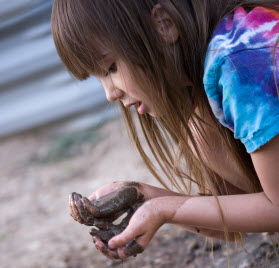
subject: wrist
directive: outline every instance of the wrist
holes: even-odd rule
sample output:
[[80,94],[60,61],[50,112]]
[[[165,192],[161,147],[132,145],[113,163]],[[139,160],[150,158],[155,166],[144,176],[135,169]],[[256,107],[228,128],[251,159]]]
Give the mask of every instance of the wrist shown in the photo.
[[[175,216],[180,207],[182,206],[187,199],[187,197],[183,196],[164,196],[162,197],[158,197],[148,201],[148,202],[152,202],[153,207],[155,207],[159,216],[163,219],[164,223],[178,223],[176,222],[175,221]],[[182,223],[186,224],[186,221]]]

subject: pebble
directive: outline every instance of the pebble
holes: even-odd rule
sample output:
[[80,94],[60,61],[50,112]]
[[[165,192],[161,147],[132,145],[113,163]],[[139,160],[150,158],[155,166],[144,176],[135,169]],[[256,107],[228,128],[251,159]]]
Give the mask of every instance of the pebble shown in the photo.
[[238,268],[247,268],[252,267],[253,264],[247,260],[243,260],[245,261],[241,262]]
[[205,252],[203,248],[200,248],[196,250],[195,249],[194,253],[196,257],[203,256],[204,256]]
[[162,264],[164,261],[160,258],[156,258],[154,261],[155,264]]
[[222,248],[222,244],[220,242],[216,241],[214,241],[213,247],[212,249],[212,244],[210,243],[207,244],[205,249],[207,252],[216,251]]
[[274,255],[274,253],[272,252],[267,252],[266,255],[267,260],[268,259],[272,259]]
[[195,239],[193,239],[189,241],[188,244],[187,248],[188,252],[194,251],[195,250],[199,248],[200,247],[198,243]]
[[[184,263],[188,265],[189,264],[194,260],[194,257],[192,256],[187,256],[184,261]],[[188,266],[187,265],[187,267],[188,267]]]

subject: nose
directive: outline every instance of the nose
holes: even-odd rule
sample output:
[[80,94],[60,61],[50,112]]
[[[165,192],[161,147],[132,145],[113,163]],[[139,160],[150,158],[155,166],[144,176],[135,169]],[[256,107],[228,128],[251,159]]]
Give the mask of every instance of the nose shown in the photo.
[[122,95],[122,91],[116,88],[112,88],[114,89],[105,89],[106,97],[109,100],[107,101],[113,102],[119,99]]
[[112,83],[103,83],[102,81],[102,84],[104,88],[107,100],[111,102],[113,102],[117,100],[122,97],[123,93],[122,90],[121,90],[114,86],[113,85]]

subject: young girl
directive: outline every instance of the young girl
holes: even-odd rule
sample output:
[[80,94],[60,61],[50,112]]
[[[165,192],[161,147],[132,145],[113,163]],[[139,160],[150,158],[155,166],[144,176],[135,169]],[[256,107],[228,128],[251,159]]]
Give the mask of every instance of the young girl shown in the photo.
[[[135,213],[124,231],[110,240],[107,247],[98,237],[94,237],[97,248],[108,257],[118,256],[123,259],[129,257],[124,245],[134,239],[144,249],[161,226],[166,223],[178,224],[190,231],[206,236],[229,240],[244,232],[279,232],[279,135],[279,100],[278,96],[279,62],[278,38],[279,28],[279,1],[205,0],[54,0],[52,17],[52,31],[57,50],[69,73],[83,81],[93,74],[102,81],[108,101],[119,102],[131,136],[136,145],[143,160],[154,176],[167,188],[152,161],[156,161],[168,180],[180,193],[140,183],[138,189],[144,196],[146,202]],[[142,148],[130,109],[135,105],[142,130],[155,160],[151,160]],[[92,194],[90,200],[100,197],[118,189],[124,182],[117,182],[103,187]],[[199,195],[190,195],[192,181],[199,187]],[[72,206],[72,215],[79,220],[76,209]]]

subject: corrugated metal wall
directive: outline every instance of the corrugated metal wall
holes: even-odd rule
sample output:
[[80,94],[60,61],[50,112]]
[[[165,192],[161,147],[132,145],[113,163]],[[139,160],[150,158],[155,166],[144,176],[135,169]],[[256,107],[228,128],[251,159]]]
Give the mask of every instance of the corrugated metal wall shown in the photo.
[[40,125],[75,114],[91,110],[94,115],[96,123],[112,113],[111,109],[107,109],[107,102],[101,85],[97,79],[91,77],[88,81],[82,82],[73,81],[62,65],[55,49],[51,34],[50,25],[50,20],[52,4],[52,0],[0,0],[0,103],[0,137],[23,130]]

